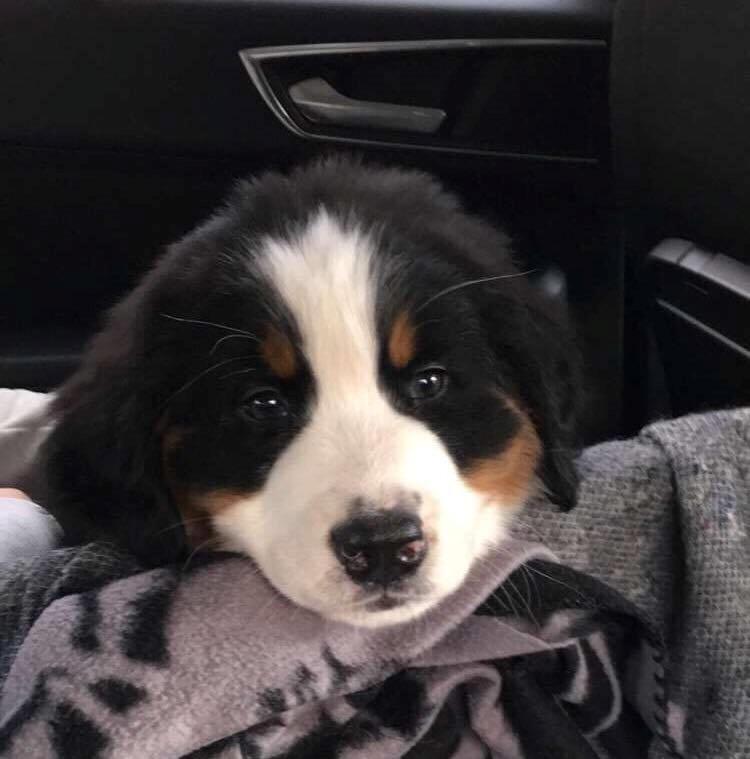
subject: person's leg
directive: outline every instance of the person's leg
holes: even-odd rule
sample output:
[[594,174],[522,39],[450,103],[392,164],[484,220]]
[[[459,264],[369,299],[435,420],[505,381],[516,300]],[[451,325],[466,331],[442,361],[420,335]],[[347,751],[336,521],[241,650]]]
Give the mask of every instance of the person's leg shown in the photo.
[[36,555],[57,547],[61,538],[61,531],[59,525],[44,509],[34,502],[23,492],[14,488],[0,488],[0,562],[11,561],[23,557]]

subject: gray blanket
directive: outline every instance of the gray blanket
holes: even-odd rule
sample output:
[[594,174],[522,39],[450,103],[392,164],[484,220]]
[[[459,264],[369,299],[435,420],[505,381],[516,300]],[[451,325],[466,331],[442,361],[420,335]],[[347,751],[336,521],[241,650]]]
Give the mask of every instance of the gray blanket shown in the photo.
[[[221,556],[184,572],[175,567],[137,575],[52,603],[35,623],[15,657],[2,692],[0,750],[11,757],[229,757],[386,758],[406,756],[480,758],[489,755],[514,759],[545,756],[596,757],[591,742],[623,726],[621,667],[624,629],[611,630],[563,604],[547,608],[550,594],[542,592],[543,604],[529,600],[528,618],[512,616],[501,598],[482,606],[514,568],[527,565],[532,576],[550,577],[549,554],[531,546],[510,542],[474,574],[461,592],[416,623],[370,631],[327,622],[281,598],[246,559]],[[536,692],[541,677],[570,714],[566,715],[543,693]],[[639,727],[636,740],[643,746],[645,731]],[[540,720],[549,721],[539,741]]]
[[517,526],[518,536],[551,546],[563,563],[530,542],[510,541],[480,566],[456,595],[416,623],[380,631],[366,631],[327,623],[278,597],[247,559],[222,554],[184,566],[140,573],[133,560],[103,545],[56,552],[0,569],[0,753],[21,757],[381,757],[622,758],[679,756],[724,759],[750,756],[750,625],[750,580],[747,531],[750,459],[750,412],[742,411],[689,418],[650,427],[637,440],[604,444],[585,451],[580,463],[583,483],[578,509],[563,516],[542,500],[530,506]]
[[[519,534],[530,535],[552,548],[563,562],[599,578],[625,595],[663,632],[669,655],[666,673],[672,704],[668,714],[672,730],[687,756],[699,759],[736,759],[750,757],[750,473],[750,410],[746,409],[687,417],[647,427],[636,440],[602,444],[586,451],[580,462],[584,484],[577,508],[563,516],[543,502],[528,508]],[[657,744],[650,757],[666,756]]]

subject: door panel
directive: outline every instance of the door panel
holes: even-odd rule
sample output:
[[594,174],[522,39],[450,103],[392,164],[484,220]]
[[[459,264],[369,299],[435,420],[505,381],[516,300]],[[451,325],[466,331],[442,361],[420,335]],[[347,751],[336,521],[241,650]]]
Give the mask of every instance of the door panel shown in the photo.
[[[0,67],[0,286],[4,304],[0,329],[0,385],[50,389],[68,374],[101,315],[137,278],[161,250],[207,215],[237,177],[270,168],[282,169],[325,152],[350,147],[372,159],[430,170],[464,198],[467,206],[507,227],[521,256],[542,273],[553,265],[565,275],[571,311],[581,326],[590,379],[588,440],[616,432],[619,424],[622,296],[621,262],[613,240],[607,116],[609,0],[534,2],[520,0],[407,2],[308,2],[217,0],[84,3],[15,0],[0,7],[0,27],[5,32]],[[394,55],[329,61],[324,68],[280,61],[272,73],[285,93],[292,82],[323,74],[347,98],[442,107],[447,116],[435,138],[360,130],[318,135],[368,140],[353,146],[295,135],[275,116],[243,67],[238,53],[249,48],[330,43],[448,40],[506,40],[504,45],[439,57]],[[552,44],[560,40],[577,40],[576,46]]]
[[253,152],[294,143],[267,110],[238,62],[237,53],[246,48],[279,45],[420,39],[525,38],[608,40],[611,3],[607,0],[450,0],[423,1],[413,0],[346,0],[318,2],[307,0],[116,0],[96,4],[64,0],[8,0],[0,10],[4,34],[0,86],[4,106],[0,126],[0,140],[81,146],[131,147],[228,153]]
[[[507,156],[537,160],[595,163],[607,147],[599,138],[606,133],[606,44],[603,40],[508,38],[504,39],[420,40],[250,48],[239,53],[252,80],[279,121],[295,134],[312,139],[358,145],[398,145],[435,151]],[[371,121],[390,107],[415,114],[419,122],[385,127]],[[361,117],[356,124],[336,124],[360,104],[366,103],[371,122]],[[294,99],[297,90],[304,109]],[[305,99],[304,87],[313,95]]]
[[750,403],[750,361],[747,333],[750,315],[750,289],[747,284],[747,267],[750,263],[750,98],[747,91],[750,78],[750,4],[743,0],[725,0],[720,7],[698,0],[667,4],[658,0],[621,0],[617,3],[612,48],[612,127],[616,152],[618,194],[621,200],[627,273],[626,390],[631,432],[652,418]]

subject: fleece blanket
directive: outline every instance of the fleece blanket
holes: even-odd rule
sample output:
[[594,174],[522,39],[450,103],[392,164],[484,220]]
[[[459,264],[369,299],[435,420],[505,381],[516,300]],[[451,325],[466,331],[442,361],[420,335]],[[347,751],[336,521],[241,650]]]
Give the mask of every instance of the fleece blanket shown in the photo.
[[[596,757],[596,741],[618,756],[638,756],[648,743],[648,731],[622,699],[626,658],[644,645],[650,660],[663,656],[657,640],[630,622],[616,622],[617,607],[598,619],[609,600],[567,575],[558,576],[546,550],[510,541],[480,568],[460,592],[416,622],[377,630],[364,630],[327,622],[281,598],[246,559],[217,555],[184,571],[178,567],[143,573],[56,601],[47,608],[25,637],[6,678],[1,705],[0,751],[11,757],[310,757],[462,757]],[[661,682],[644,669],[640,686],[662,703]],[[522,587],[535,588],[537,595],[521,601],[509,595]],[[494,592],[505,575],[507,596]],[[577,600],[566,597],[570,587],[576,588]]]
[[[749,720],[750,586],[747,533],[750,412],[740,411],[693,417],[647,428],[637,440],[608,443],[585,451],[580,463],[583,485],[577,510],[560,516],[543,499],[531,504],[516,528],[520,537],[497,547],[456,594],[415,622],[373,632],[327,622],[279,597],[247,558],[214,554],[181,566],[142,573],[132,559],[103,544],[55,551],[0,568],[0,754],[21,757],[385,757],[631,758],[750,756]],[[553,546],[561,562],[532,539]]]

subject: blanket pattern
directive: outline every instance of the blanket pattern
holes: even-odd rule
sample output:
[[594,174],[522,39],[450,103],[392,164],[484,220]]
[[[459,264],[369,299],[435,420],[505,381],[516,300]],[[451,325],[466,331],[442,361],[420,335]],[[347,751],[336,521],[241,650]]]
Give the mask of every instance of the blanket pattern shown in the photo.
[[[382,630],[364,630],[327,622],[289,603],[272,589],[249,560],[227,555],[210,555],[185,570],[175,567],[142,573],[53,602],[36,623],[15,658],[2,693],[0,751],[9,756],[72,757],[298,757],[387,758],[394,757],[557,757],[638,756],[650,739],[649,730],[623,697],[622,684],[628,658],[639,645],[647,647],[653,659],[662,655],[657,633],[642,626],[633,607],[609,589],[558,565],[544,548],[511,540],[480,566],[461,591],[421,620]],[[663,684],[650,673],[647,685],[658,699],[664,699]]]

